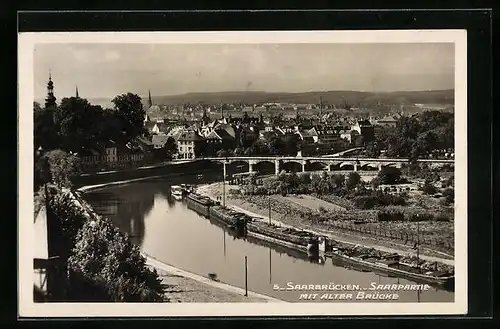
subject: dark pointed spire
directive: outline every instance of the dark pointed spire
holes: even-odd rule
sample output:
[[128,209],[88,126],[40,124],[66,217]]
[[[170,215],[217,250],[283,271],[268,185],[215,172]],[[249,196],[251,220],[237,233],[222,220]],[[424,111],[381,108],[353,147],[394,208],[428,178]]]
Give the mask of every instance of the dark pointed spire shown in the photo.
[[49,69],[49,80],[47,84],[47,97],[45,101],[45,107],[46,109],[49,108],[56,106],[56,97],[55,97],[53,92],[54,88],[54,85],[51,76],[51,72]]
[[148,102],[149,108],[153,105],[152,100],[151,93],[149,89],[148,93],[149,91],[149,95]]
[[76,85],[76,96],[74,97],[79,98],[79,95],[78,88]]

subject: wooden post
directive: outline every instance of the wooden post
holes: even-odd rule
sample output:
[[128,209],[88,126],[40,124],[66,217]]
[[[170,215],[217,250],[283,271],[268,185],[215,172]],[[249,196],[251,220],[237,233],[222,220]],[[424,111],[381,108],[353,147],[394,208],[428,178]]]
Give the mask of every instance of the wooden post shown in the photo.
[[268,199],[269,211],[269,224],[271,227],[271,198],[270,194]]
[[247,266],[247,256],[245,256],[245,296],[248,296],[248,281],[247,277],[248,279]]

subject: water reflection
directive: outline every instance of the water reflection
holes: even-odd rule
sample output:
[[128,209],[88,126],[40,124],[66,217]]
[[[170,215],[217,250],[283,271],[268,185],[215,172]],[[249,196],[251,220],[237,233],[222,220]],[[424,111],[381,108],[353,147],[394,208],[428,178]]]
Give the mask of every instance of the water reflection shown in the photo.
[[[298,284],[328,284],[333,281],[340,284],[359,284],[364,287],[371,282],[412,283],[406,280],[382,276],[372,272],[353,268],[333,260],[326,263],[323,257],[310,257],[307,253],[290,249],[251,237],[241,238],[216,220],[208,219],[187,208],[186,204],[174,200],[170,194],[170,186],[183,183],[190,184],[203,183],[194,176],[159,180],[132,184],[89,193],[85,197],[98,212],[111,218],[122,231],[132,235],[132,241],[140,246],[143,251],[164,262],[192,272],[240,287],[244,289],[244,258],[248,257],[248,289],[289,301],[299,301],[300,291],[275,291],[272,287],[276,284],[283,286],[292,281]],[[419,292],[411,291],[401,293],[400,301],[423,302],[452,301],[454,297],[453,293],[437,290]],[[205,182],[213,178],[204,177]]]

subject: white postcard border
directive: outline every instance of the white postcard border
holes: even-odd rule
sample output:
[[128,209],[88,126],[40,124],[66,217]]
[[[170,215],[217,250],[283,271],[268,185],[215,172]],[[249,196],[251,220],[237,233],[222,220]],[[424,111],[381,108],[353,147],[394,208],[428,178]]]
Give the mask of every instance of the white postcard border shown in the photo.
[[[381,30],[377,31],[283,31],[179,32],[54,32],[19,33],[18,42],[18,159],[19,163],[18,186],[18,207],[19,211],[18,226],[18,257],[19,261],[18,276],[18,308],[20,317],[101,317],[204,316],[292,316],[413,315],[465,314],[467,310],[467,47],[465,30]],[[447,42],[455,44],[455,273],[455,301],[447,303],[386,303],[382,302],[344,303],[181,303],[33,303],[33,250],[34,232],[32,223],[33,213],[33,134],[34,67],[34,46],[38,43],[170,43],[184,44],[189,43],[438,43]]]

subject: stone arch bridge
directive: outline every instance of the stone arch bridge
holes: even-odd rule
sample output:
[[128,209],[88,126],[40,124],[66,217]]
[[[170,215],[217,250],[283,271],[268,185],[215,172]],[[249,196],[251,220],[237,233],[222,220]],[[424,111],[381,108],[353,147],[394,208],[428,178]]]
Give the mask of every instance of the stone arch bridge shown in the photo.
[[[247,163],[249,167],[249,172],[255,172],[255,165],[264,162],[274,163],[276,176],[279,173],[283,165],[289,163],[300,164],[302,172],[305,172],[307,167],[311,165],[319,165],[329,171],[337,169],[342,170],[351,170],[355,171],[362,170],[380,170],[384,167],[389,166],[399,168],[408,163],[408,159],[404,158],[363,158],[341,157],[330,158],[320,157],[306,157],[266,156],[260,157],[214,157],[202,158],[199,160],[207,160],[220,163],[224,165],[224,173],[226,170],[226,165],[237,162]],[[454,166],[454,160],[442,159],[418,159],[417,163],[425,163],[432,167],[446,165]]]

